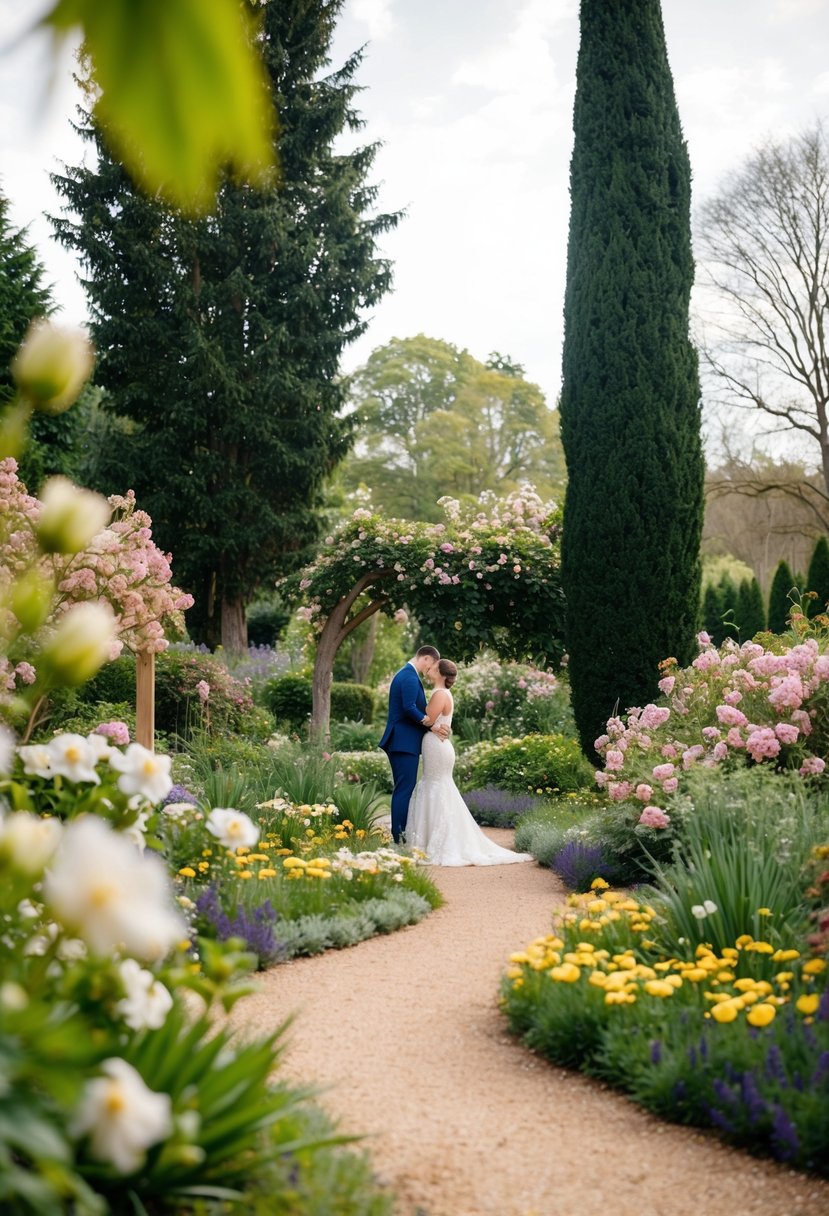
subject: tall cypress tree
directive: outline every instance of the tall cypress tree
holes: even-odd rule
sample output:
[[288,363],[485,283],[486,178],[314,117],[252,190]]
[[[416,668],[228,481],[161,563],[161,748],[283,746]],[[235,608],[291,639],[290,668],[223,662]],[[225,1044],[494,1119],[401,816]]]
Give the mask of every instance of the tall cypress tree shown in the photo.
[[[18,230],[11,224],[8,199],[0,193],[0,409],[12,398],[14,389],[9,369],[11,361],[33,319],[52,313],[53,305],[50,291],[44,283],[44,271],[33,246],[28,243],[26,230]],[[36,492],[43,478],[51,473],[74,473],[74,459],[81,428],[81,412],[77,408],[56,416],[36,412],[30,420],[28,444],[19,461],[20,475],[32,492]]]
[[703,510],[703,477],[697,356],[689,340],[688,309],[693,273],[690,233],[690,171],[668,63],[659,0],[583,0],[574,121],[561,423],[568,473],[563,540],[563,580],[568,602],[568,646],[574,710],[583,746],[588,752],[615,706],[641,705],[655,694],[659,661],[673,655],[683,664],[691,660],[701,577],[698,556]]
[[759,584],[756,578],[750,579],[746,578],[741,581],[738,590],[735,617],[739,632],[740,639],[744,641],[749,640],[757,633],[765,629],[766,625],[765,609]]
[[808,614],[811,618],[827,612],[827,603],[829,603],[829,542],[825,536],[820,536],[817,541],[811,556],[807,573],[805,591],[816,592],[816,598],[809,601]]
[[798,585],[789,565],[785,560],[781,560],[776,568],[772,581],[769,594],[768,611],[768,629],[777,634],[785,632],[792,603],[789,597],[791,592],[797,589]]
[[361,125],[353,106],[361,52],[327,75],[329,47],[342,0],[265,0],[259,6],[262,51],[278,111],[279,184],[267,194],[226,181],[211,216],[189,220],[138,193],[84,116],[82,126],[99,151],[97,168],[70,167],[55,182],[77,220],[56,220],[58,236],[82,255],[99,359],[97,381],[109,392],[108,407],[126,421],[113,452],[128,470],[102,469],[102,478],[132,485],[152,516],[160,545],[175,550],[177,577],[197,598],[187,623],[205,640],[239,650],[246,642],[244,608],[259,587],[272,581],[318,534],[323,480],[348,449],[352,427],[341,414],[346,392],[338,373],[340,353],[366,326],[360,315],[390,287],[390,266],[376,254],[376,238],[396,223],[398,216],[371,213],[377,189],[366,181],[378,147],[334,152],[335,141]]
[[706,587],[703,596],[702,611],[703,627],[714,643],[718,644],[718,639],[722,625],[722,612],[718,587],[710,582]]

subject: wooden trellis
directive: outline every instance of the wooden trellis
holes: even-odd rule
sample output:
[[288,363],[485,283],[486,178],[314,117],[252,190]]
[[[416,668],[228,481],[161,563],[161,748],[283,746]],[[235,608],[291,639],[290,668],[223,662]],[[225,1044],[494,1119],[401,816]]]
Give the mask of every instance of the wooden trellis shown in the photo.
[[155,679],[155,656],[153,652],[139,651],[136,656],[136,741],[147,748],[154,751],[155,713],[154,683]]

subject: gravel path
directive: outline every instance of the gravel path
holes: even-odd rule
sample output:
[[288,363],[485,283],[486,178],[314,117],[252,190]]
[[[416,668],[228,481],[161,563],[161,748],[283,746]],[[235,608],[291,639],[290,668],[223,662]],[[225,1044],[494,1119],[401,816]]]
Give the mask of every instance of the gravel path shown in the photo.
[[[739,1216],[818,1216],[829,1213],[829,1184],[728,1148],[702,1133],[659,1122],[620,1095],[580,1075],[552,1067],[514,1042],[497,1007],[498,982],[508,955],[549,929],[551,911],[564,889],[550,872],[529,864],[432,871],[447,903],[416,926],[350,948],[277,966],[265,974],[261,991],[237,1005],[235,1024],[266,1032],[295,1012],[285,1064],[289,1077],[325,1086],[322,1102],[346,1132],[364,1134],[379,1177],[399,1194],[399,1216],[579,1216],[603,1210],[618,1216],[697,1216],[713,1212]],[[508,847],[512,833],[494,830],[486,833]]]

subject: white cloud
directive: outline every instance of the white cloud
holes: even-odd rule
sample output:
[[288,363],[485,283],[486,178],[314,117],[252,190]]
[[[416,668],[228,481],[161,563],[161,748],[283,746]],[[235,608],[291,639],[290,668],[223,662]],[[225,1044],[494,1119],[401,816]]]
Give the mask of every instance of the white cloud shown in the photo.
[[392,13],[392,0],[352,0],[351,7],[352,16],[357,20],[364,23],[368,26],[368,35],[370,39],[378,41],[388,37],[394,29],[394,19]]
[[826,10],[827,6],[827,0],[772,0],[767,19],[769,25],[786,25],[796,21],[804,21]]
[[812,83],[812,92],[816,94],[825,94],[829,93],[829,70],[816,76]]

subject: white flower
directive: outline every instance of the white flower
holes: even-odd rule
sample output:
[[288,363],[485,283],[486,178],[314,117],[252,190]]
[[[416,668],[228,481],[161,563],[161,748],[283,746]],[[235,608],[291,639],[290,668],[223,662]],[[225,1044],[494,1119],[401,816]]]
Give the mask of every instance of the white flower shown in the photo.
[[152,803],[161,802],[169,792],[173,784],[170,773],[171,761],[170,756],[158,755],[137,743],[131,743],[124,753],[114,752],[110,758],[110,765],[122,774],[117,783],[120,790],[128,796],[140,794]]
[[167,1014],[172,1007],[173,999],[167,988],[156,979],[151,972],[141,967],[135,959],[126,959],[119,965],[119,971],[125,990],[125,997],[116,1004],[116,1010],[131,1029],[138,1031],[146,1028],[159,1029],[164,1023]]
[[691,912],[694,917],[701,920],[707,916],[707,911],[703,905],[693,905],[691,908]]
[[186,934],[186,926],[172,904],[172,889],[163,863],[155,856],[137,854],[133,845],[100,819],[90,815],[74,821],[65,829],[62,841],[44,880],[44,898],[60,921],[80,936],[96,955],[109,955],[120,950],[149,961],[161,958]]
[[142,1166],[147,1148],[170,1136],[173,1126],[170,1095],[152,1092],[134,1068],[121,1058],[112,1058],[103,1062],[101,1068],[104,1075],[87,1082],[78,1108],[70,1124],[70,1133],[77,1137],[89,1135],[89,1153],[97,1160],[109,1162],[122,1174],[132,1174]]
[[146,842],[145,833],[149,814],[149,810],[142,810],[133,823],[123,830],[122,836],[127,839],[142,853],[146,846]]
[[0,775],[7,775],[11,768],[14,756],[15,746],[15,735],[6,727],[0,724]]
[[86,735],[86,740],[97,762],[104,761],[109,762],[116,750],[106,736],[94,732]]
[[259,829],[245,813],[229,808],[213,808],[206,822],[207,830],[213,834],[224,847],[233,850],[241,846],[251,847],[257,843],[260,834]]
[[97,759],[87,739],[78,734],[66,733],[55,737],[47,744],[51,774],[63,776],[74,782],[100,783],[100,778],[95,769]]
[[718,908],[716,904],[710,900],[705,900],[703,906],[707,914],[713,914],[717,912]]
[[51,414],[60,413],[74,402],[92,371],[94,360],[92,349],[86,331],[57,325],[46,318],[39,318],[32,323],[11,364],[12,375],[20,390],[38,409]]
[[20,747],[17,752],[24,763],[24,774],[32,776],[48,777],[53,775],[52,766],[52,757],[46,745],[37,744]]
[[86,957],[88,952],[85,944],[82,940],[75,938],[65,938],[58,943],[57,954],[62,961],[69,962],[77,961]]
[[45,552],[74,554],[83,550],[97,533],[103,529],[110,519],[112,508],[104,497],[91,491],[82,489],[65,477],[55,476],[46,481],[40,492],[42,508],[36,528],[38,539]]
[[160,808],[163,814],[168,816],[175,821],[180,819],[196,809],[193,803],[187,802],[175,802],[166,804]]
[[42,653],[41,662],[51,674],[55,682],[72,686],[81,684],[90,679],[111,656],[112,645],[117,629],[114,615],[110,606],[99,602],[88,601],[71,606],[60,618],[52,640]]
[[21,811],[9,813],[0,819],[0,854],[8,858],[13,868],[23,874],[40,875],[58,846],[62,832],[61,822],[56,819],[42,819],[36,815]]

